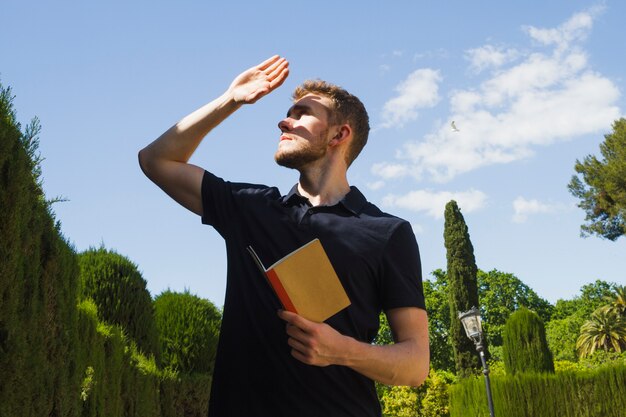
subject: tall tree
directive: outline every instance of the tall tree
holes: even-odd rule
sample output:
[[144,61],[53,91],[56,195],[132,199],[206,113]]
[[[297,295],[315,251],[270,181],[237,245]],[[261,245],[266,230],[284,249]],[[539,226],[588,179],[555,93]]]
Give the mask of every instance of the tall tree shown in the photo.
[[444,239],[447,255],[447,273],[449,294],[450,324],[450,336],[456,365],[457,375],[464,377],[474,374],[476,369],[480,369],[480,362],[474,345],[465,333],[461,322],[458,318],[458,313],[466,311],[473,307],[478,307],[477,270],[473,248],[466,223],[456,202],[452,200],[445,206]]
[[605,135],[605,141],[600,146],[602,161],[592,155],[585,156],[583,162],[576,161],[575,170],[578,174],[573,176],[568,186],[571,193],[580,200],[578,206],[584,210],[586,214],[585,219],[587,223],[581,226],[581,232],[582,236],[596,235],[613,241],[626,233],[626,119],[622,118],[613,123],[613,133]]
[[560,299],[556,302],[551,319],[561,319],[576,315],[580,317],[588,318],[597,308],[607,304],[607,299],[613,299],[617,286],[617,284],[600,280],[596,280],[595,282],[583,285],[580,290],[580,295],[568,300]]
[[513,274],[494,270],[487,272],[478,270],[478,292],[481,305],[481,315],[484,321],[484,329],[491,346],[502,346],[502,332],[506,321],[512,313],[521,307],[525,307],[537,313],[544,323],[550,320],[553,307],[548,301],[540,297],[536,293]]

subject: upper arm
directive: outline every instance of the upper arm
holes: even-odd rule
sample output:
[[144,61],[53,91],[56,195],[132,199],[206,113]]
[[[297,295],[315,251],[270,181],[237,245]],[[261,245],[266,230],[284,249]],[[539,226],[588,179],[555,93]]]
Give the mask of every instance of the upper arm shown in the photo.
[[418,361],[420,371],[425,378],[428,373],[430,356],[429,351],[428,322],[426,310],[416,307],[401,307],[385,311],[395,343],[405,343],[411,347],[415,356],[416,361]]
[[203,215],[203,208],[201,191],[204,169],[189,163],[166,160],[153,160],[143,157],[143,151],[139,151],[139,163],[145,175],[182,206],[199,215]]
[[428,325],[427,314],[425,310],[417,307],[402,307],[387,310],[385,313],[387,317],[394,340],[397,343],[411,339],[415,339],[421,343],[425,342],[428,346]]

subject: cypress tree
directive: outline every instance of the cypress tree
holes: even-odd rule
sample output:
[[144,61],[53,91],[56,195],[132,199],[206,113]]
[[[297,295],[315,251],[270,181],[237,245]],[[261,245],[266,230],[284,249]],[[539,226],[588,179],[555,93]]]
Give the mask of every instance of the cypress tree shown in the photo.
[[[447,256],[448,297],[451,321],[450,326],[450,338],[453,349],[457,375],[464,377],[474,374],[476,369],[480,368],[481,364],[474,344],[466,335],[461,322],[458,318],[459,312],[465,312],[474,306],[478,308],[477,268],[467,226],[456,202],[452,200],[445,206],[444,240]],[[485,342],[485,350],[487,353],[487,347]]]
[[544,324],[538,314],[523,307],[510,315],[505,325],[503,336],[503,359],[506,373],[510,375],[523,372],[546,373],[553,373],[554,369],[553,358],[548,346]]

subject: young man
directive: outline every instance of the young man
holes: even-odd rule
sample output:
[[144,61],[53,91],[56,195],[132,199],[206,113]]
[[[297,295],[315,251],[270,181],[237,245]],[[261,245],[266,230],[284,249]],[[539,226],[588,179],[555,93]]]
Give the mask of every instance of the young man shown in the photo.
[[[428,374],[429,360],[427,321],[422,290],[420,261],[417,244],[408,222],[382,212],[366,200],[357,188],[349,186],[346,174],[348,168],[365,144],[369,130],[367,113],[359,99],[336,86],[320,81],[311,81],[296,89],[293,105],[279,125],[280,138],[275,158],[278,164],[299,171],[299,182],[283,197],[275,187],[227,182],[187,162],[201,141],[216,126],[244,104],[251,104],[279,87],[289,75],[288,61],[275,56],[239,75],[223,95],[184,118],[139,153],[140,165],[147,176],[179,203],[202,217],[203,223],[212,225],[225,239],[228,258],[227,290],[209,408],[209,417],[290,417],[381,416],[373,380],[395,385],[420,385]],[[278,300],[246,250],[251,245],[267,266],[314,238],[320,239],[351,301],[351,305],[322,323],[311,322],[296,314],[281,310]],[[386,312],[395,341],[393,345],[377,346],[371,344],[379,326],[379,312]]]

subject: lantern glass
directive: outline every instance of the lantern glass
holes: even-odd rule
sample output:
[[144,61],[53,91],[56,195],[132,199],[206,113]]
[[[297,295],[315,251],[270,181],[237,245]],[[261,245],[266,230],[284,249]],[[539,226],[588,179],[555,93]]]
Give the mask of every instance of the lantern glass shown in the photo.
[[464,313],[460,313],[459,317],[463,324],[466,333],[469,338],[475,341],[480,340],[482,333],[481,319],[479,310],[472,306],[472,309]]

